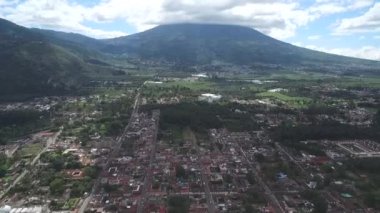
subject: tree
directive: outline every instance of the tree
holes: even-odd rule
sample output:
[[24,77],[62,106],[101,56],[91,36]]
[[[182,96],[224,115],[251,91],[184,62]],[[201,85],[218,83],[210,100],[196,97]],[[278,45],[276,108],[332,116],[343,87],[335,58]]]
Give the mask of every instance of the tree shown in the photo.
[[189,199],[185,198],[186,197],[176,196],[171,196],[173,197],[169,197],[168,201],[169,207],[169,213],[181,213],[188,212],[190,205]]
[[98,175],[98,169],[94,167],[86,167],[82,170],[84,171],[84,175],[90,177],[90,178],[95,179]]
[[8,159],[6,155],[4,154],[0,154],[0,178],[5,176],[7,172],[8,168]]
[[53,180],[49,185],[51,193],[57,195],[62,194],[64,190],[64,180],[61,178],[57,178]]
[[122,131],[123,127],[123,126],[122,122],[118,121],[114,121],[112,122],[111,122],[108,126],[106,134],[110,136],[117,135]]
[[63,169],[64,165],[64,159],[63,161],[62,157],[58,157],[54,159],[53,158],[52,164],[51,162],[53,168],[57,171],[61,171]]
[[251,185],[255,184],[256,180],[255,182],[255,179],[254,175],[251,170],[246,176],[247,179],[250,185],[251,183]]
[[317,192],[318,191],[307,190],[302,193],[302,196],[307,199],[314,204],[314,213],[323,213],[327,212],[328,208],[328,204],[324,197]]
[[228,184],[232,183],[233,179],[233,177],[229,174],[228,173],[225,177],[225,179],[226,183],[230,183]]
[[78,160],[78,158],[76,156],[70,155],[65,156],[67,155],[63,156],[65,157],[66,165],[66,169],[80,169],[82,165],[81,164]]
[[6,175],[7,171],[7,169],[2,166],[0,168],[0,178],[4,177]]
[[119,186],[117,185],[104,184],[103,187],[105,191],[105,192],[109,193],[114,192],[118,190]]
[[365,194],[365,196],[364,200],[367,205],[374,208],[379,209],[380,209],[380,191],[373,191],[375,192],[370,192]]
[[375,127],[376,126],[380,127],[380,110],[379,108],[373,119],[373,123]]
[[181,166],[177,166],[176,169],[176,177],[179,178],[185,179],[187,178],[186,171],[183,166],[179,165]]
[[6,145],[7,141],[5,140],[4,135],[3,137],[0,133],[0,145]]
[[264,162],[265,161],[265,157],[262,153],[258,153],[254,155],[256,160],[260,163]]

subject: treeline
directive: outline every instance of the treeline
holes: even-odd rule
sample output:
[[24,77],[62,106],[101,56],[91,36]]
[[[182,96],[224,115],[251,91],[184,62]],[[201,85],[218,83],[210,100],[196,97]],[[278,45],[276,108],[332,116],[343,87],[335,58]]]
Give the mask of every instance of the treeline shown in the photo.
[[9,139],[22,136],[29,133],[29,132],[47,125],[49,116],[48,112],[43,112],[32,110],[18,110],[14,111],[0,112],[0,144],[6,144]]
[[38,119],[42,116],[46,116],[48,114],[45,112],[41,112],[33,110],[18,110],[16,111],[0,111],[0,127],[3,127],[11,125],[22,125],[29,122],[32,122]]
[[277,141],[292,141],[315,140],[329,139],[331,140],[354,139],[363,139],[380,140],[380,132],[378,126],[366,127],[366,128],[337,123],[335,122],[328,122],[319,124],[311,125],[299,125],[294,127],[290,126],[283,125],[276,128],[272,130],[272,138]]
[[227,128],[233,131],[245,131],[258,129],[259,125],[252,120],[249,114],[235,112],[235,108],[230,104],[222,105],[224,104],[212,104],[204,102],[186,103],[187,102],[173,105],[150,105],[140,108],[145,111],[150,111],[153,109],[161,109],[160,126],[163,130],[176,126],[182,128],[189,127],[196,131],[201,132],[211,128]]
[[[359,170],[363,172],[367,172],[375,174],[380,174],[380,158],[365,158],[361,159],[351,159],[345,164],[348,165],[350,169],[355,170]],[[380,187],[380,183],[379,181],[379,185]]]
[[338,108],[328,106],[313,104],[307,108],[302,110],[303,113],[307,115],[316,115],[320,114],[331,115],[335,115],[339,113],[340,113]]

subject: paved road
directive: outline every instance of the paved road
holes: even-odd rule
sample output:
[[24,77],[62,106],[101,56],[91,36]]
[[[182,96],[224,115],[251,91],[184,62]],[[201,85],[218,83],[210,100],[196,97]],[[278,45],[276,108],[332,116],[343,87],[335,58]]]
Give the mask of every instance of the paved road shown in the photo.
[[84,199],[80,208],[78,211],[80,213],[84,213],[88,205],[92,198],[93,194],[91,193],[88,197]]
[[288,153],[280,144],[276,142],[275,145],[277,149],[287,156],[290,161],[297,165],[297,166],[302,172],[305,176],[310,177],[310,174],[307,172],[306,171],[300,163],[293,158],[293,156]]
[[51,145],[55,144],[56,141],[60,134],[61,134],[62,130],[62,128],[60,131],[56,133],[51,137],[48,138],[45,146],[43,150],[39,153],[37,155],[33,160],[31,163],[31,166],[34,166],[35,164],[39,159],[42,154],[47,151],[47,150]]
[[[202,164],[201,167],[201,178],[204,186],[206,197],[206,198],[208,205],[208,211],[209,213],[213,213],[216,212],[214,200],[209,186],[209,182],[206,174],[205,173],[205,169]],[[191,132],[190,137],[191,135],[191,140],[193,145],[196,149],[198,156],[199,159],[202,159],[200,147],[198,146],[196,137],[192,131],[190,129],[189,131]]]
[[[113,147],[111,147],[111,151],[108,158],[109,159],[102,169],[104,170],[109,167],[110,160],[116,157],[117,157],[123,141],[128,131],[135,116],[137,116],[139,108],[141,91],[142,85],[141,87],[137,89],[137,94],[136,94],[132,112],[129,121],[122,134],[116,141]],[[93,187],[91,192],[87,198],[85,198],[80,207],[78,211],[78,213],[84,213],[89,203],[93,197],[97,188],[99,187],[101,178],[98,178],[95,183]]]
[[263,188],[268,197],[271,199],[272,203],[276,205],[277,212],[285,213],[280,203],[274,194],[271,190],[266,184],[261,177],[258,172],[258,170],[254,165],[254,163],[250,161],[245,152],[239,145],[240,149],[241,152],[249,164],[251,168],[254,172],[253,173],[255,177],[255,178],[258,182]]
[[147,174],[146,175],[144,179],[144,185],[142,191],[142,197],[138,205],[137,209],[137,213],[142,213],[144,209],[144,204],[146,203],[149,196],[149,192],[148,192],[151,187],[153,174],[152,172],[153,170],[153,164],[155,160],[157,145],[157,137],[159,126],[159,121],[160,111],[157,111],[152,114],[155,116],[155,128],[154,137],[152,141],[153,146],[151,151],[150,156]]

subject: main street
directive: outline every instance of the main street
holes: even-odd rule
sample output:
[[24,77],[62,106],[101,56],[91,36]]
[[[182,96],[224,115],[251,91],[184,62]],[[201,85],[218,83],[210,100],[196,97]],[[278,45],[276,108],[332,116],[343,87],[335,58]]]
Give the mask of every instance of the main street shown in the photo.
[[[212,196],[211,190],[210,190],[208,178],[205,172],[206,168],[201,164],[201,177],[205,192],[207,202],[208,206],[208,211],[209,213],[213,213],[216,212],[214,200]],[[193,130],[188,130],[190,133],[190,139],[197,152],[198,158],[198,159],[202,159],[201,150],[197,143],[197,141],[196,137],[192,131]]]
[[[124,128],[123,132],[120,137],[116,140],[113,146],[109,155],[107,163],[103,166],[103,170],[107,168],[112,159],[116,158],[120,150],[122,143],[122,142],[125,138],[127,133],[130,128],[131,124],[133,121],[136,116],[137,118],[139,108],[141,91],[142,85],[141,87],[137,89],[137,93],[135,97],[131,115],[128,122],[127,126]],[[101,179],[99,178],[98,178],[95,183],[90,194],[84,199],[78,211],[78,213],[84,213],[89,203],[93,197],[97,189],[99,188]]]
[[144,209],[144,205],[149,197],[149,188],[150,190],[152,184],[153,170],[153,165],[155,160],[157,145],[157,137],[159,126],[159,120],[160,112],[159,110],[155,110],[152,114],[154,114],[152,116],[155,120],[155,130],[154,137],[152,140],[152,149],[150,155],[149,163],[148,167],[147,172],[144,179],[144,183],[142,191],[142,196],[137,208],[137,213],[142,213]]
[[250,166],[253,171],[255,178],[262,187],[264,189],[265,193],[270,199],[272,202],[272,203],[276,205],[277,212],[285,213],[280,203],[274,194],[261,177],[258,172],[258,168],[254,166],[254,162],[253,162],[247,157],[246,153],[239,144],[240,151]]

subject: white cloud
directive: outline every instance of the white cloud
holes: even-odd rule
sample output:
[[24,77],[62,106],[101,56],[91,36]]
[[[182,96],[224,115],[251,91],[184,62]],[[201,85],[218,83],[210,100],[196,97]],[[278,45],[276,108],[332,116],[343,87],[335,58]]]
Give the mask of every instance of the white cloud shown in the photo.
[[310,35],[312,36],[308,36],[307,39],[310,40],[318,40],[322,37],[319,35]]
[[358,48],[328,48],[319,46],[311,45],[306,45],[299,42],[293,43],[293,45],[294,45],[310,49],[328,53],[346,56],[365,59],[376,60],[380,61],[380,47],[370,46],[366,46]]
[[304,8],[298,0],[103,0],[91,7],[81,6],[79,0],[75,4],[68,0],[32,0],[24,1],[0,0],[0,16],[22,25],[33,27],[53,28],[57,30],[71,31],[97,37],[110,37],[124,35],[126,32],[115,31],[111,32],[92,28],[85,25],[85,21],[94,22],[111,22],[118,19],[124,20],[129,24],[134,25],[139,32],[160,24],[180,22],[215,23],[238,24],[253,27],[276,38],[282,39],[294,36],[299,28],[324,15],[365,7],[372,4],[373,0],[316,0],[315,4],[308,8]]
[[357,49],[351,48],[340,48],[326,49],[327,52],[335,54],[353,57],[367,59],[376,60],[380,61],[380,48],[372,46],[365,46]]
[[371,32],[380,32],[380,3],[376,3],[366,12],[362,15],[357,17],[343,19],[338,22],[336,28],[334,32],[335,35],[344,35],[356,33]]
[[2,4],[0,10],[4,12],[0,14],[1,16],[16,23],[24,26],[58,30],[68,32],[73,32],[95,37],[100,38],[113,37],[125,35],[126,33],[118,31],[107,31],[91,28],[84,25],[82,23],[87,15],[87,8],[80,5],[71,3],[66,0],[30,0],[17,4]]
[[137,31],[142,31],[148,29],[157,25],[157,21],[162,19],[165,13],[162,11],[162,7],[164,0],[145,1],[143,0],[106,0],[91,8],[87,9],[86,19],[91,21],[100,22],[107,22],[112,21],[118,19],[123,19],[128,23],[135,26],[139,30]]
[[310,6],[304,6],[302,1],[294,0],[104,0],[86,7],[80,4],[80,0],[61,0],[29,0],[25,1],[15,0],[0,0],[0,16],[25,26],[47,28],[58,30],[75,32],[99,38],[120,36],[127,34],[122,31],[108,31],[89,27],[88,22],[112,22],[116,20],[123,20],[135,27],[139,32],[161,24],[184,22],[238,24],[253,27],[264,33],[279,39],[285,39],[294,36],[298,29],[323,16],[369,7],[373,4],[374,0],[317,0]]
[[90,10],[87,15],[87,18],[101,22],[106,21],[111,21],[118,18],[123,19],[136,26],[139,31],[147,29],[157,25],[164,24],[185,22],[192,23],[212,23],[235,24],[253,27],[276,38],[285,38],[293,36],[298,28],[305,25],[310,21],[307,12],[303,11],[295,0],[221,0],[217,1],[213,0],[168,0],[140,1],[108,0],[101,3]]
[[316,0],[315,4],[311,7],[309,9],[310,12],[314,15],[319,17],[320,16],[333,14],[351,11],[368,7],[374,4],[374,0]]

